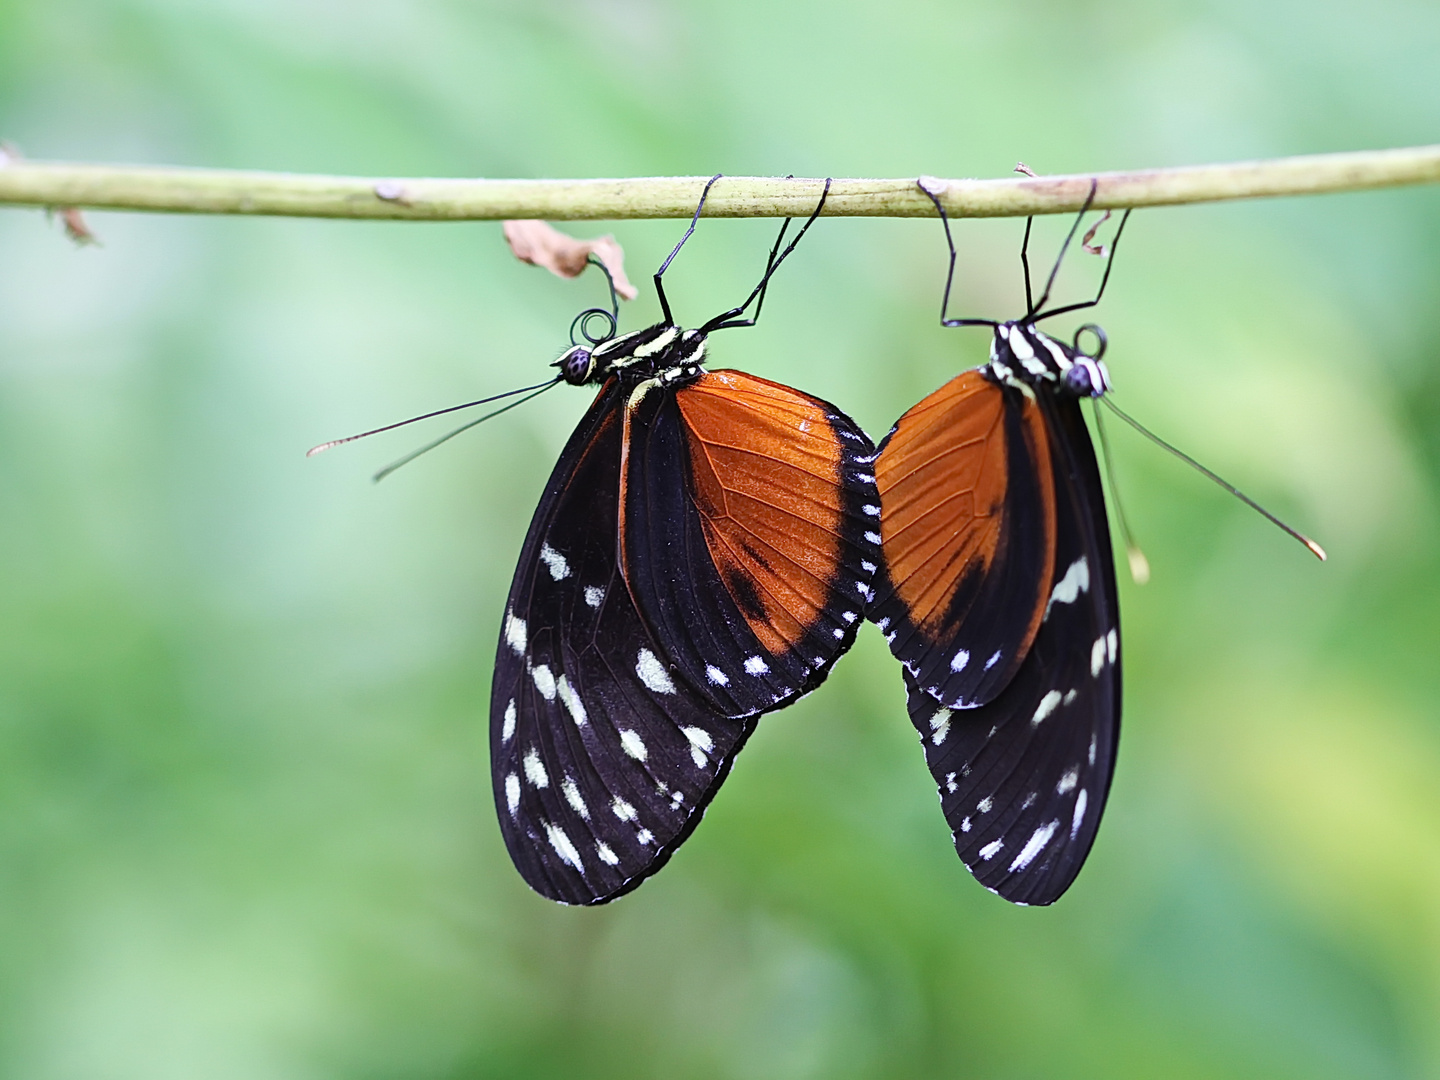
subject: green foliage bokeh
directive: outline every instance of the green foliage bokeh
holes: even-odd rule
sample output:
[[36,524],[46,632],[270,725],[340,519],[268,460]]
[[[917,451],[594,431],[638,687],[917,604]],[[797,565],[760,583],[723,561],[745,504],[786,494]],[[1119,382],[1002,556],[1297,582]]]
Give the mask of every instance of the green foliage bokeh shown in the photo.
[[[1124,430],[1114,433],[1122,495],[1156,572],[1143,590],[1122,580],[1127,679],[1124,739],[1105,826],[1079,882],[1054,909],[1016,910],[977,887],[954,856],[887,651],[871,627],[820,692],[763,722],[701,827],[661,875],[610,908],[566,910],[534,897],[511,869],[492,816],[485,733],[490,661],[512,565],[540,487],[589,393],[557,390],[372,487],[368,474],[425,437],[398,434],[306,461],[312,443],[537,379],[600,282],[562,282],[510,258],[496,224],[430,225],[90,214],[103,247],[75,250],[39,212],[0,212],[0,1075],[37,1079],[577,1077],[1415,1077],[1440,1075],[1440,307],[1440,191],[1416,190],[1142,212],[1132,220],[1103,308],[1119,402],[1327,545],[1324,567],[1239,504]],[[1136,167],[1429,142],[1440,124],[1440,9],[1406,0],[1159,3],[549,0],[518,4],[4,0],[0,5],[0,133],[37,157],[400,175],[615,176],[662,174],[1004,175],[1019,158],[1041,173]],[[716,336],[713,358],[833,399],[877,437],[912,403],[985,352],[985,334],[935,325],[944,246],[934,221],[821,221],[776,281],[760,328]],[[705,222],[667,279],[679,319],[699,322],[745,295],[762,261],[772,224]],[[991,317],[1017,312],[1019,222],[962,222],[959,307]],[[681,226],[648,221],[574,229],[617,234],[642,292],[621,325],[640,327],[657,313],[648,278]],[[1094,285],[1095,261],[1073,257],[1061,284],[1078,297]],[[1044,221],[1035,250],[1052,252],[1065,223]]]

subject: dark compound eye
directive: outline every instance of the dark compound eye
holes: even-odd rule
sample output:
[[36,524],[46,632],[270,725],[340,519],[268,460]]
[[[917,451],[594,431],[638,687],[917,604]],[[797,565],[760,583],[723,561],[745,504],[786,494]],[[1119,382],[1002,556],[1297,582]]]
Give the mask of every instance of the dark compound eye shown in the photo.
[[1096,392],[1096,385],[1090,369],[1093,362],[1088,363],[1082,358],[1073,363],[1071,367],[1066,370],[1063,376],[1063,381],[1067,390],[1078,397],[1087,397],[1094,396]]
[[563,355],[554,365],[561,369],[562,378],[571,385],[583,385],[588,379],[594,367],[591,351],[583,346],[576,346]]

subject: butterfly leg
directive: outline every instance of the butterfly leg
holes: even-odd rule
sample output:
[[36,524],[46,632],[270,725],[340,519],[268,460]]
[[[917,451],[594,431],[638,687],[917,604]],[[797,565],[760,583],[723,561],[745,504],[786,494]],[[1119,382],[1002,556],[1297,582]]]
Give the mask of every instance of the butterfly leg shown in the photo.
[[[753,326],[757,321],[769,281],[784,260],[788,257],[823,210],[830,190],[832,179],[826,178],[821,197],[815,209],[787,247],[777,255],[790,221],[787,217],[780,231],[767,263],[765,274],[744,303],[708,321],[700,330],[705,333],[724,328]],[[741,318],[746,310],[758,300],[755,313],[748,318]]]
[[671,263],[694,231],[709,192],[713,185],[724,175],[717,173],[706,183],[689,226],[653,278],[664,318],[665,325],[671,326],[675,325],[663,287],[662,278]]
[[[948,303],[952,286],[957,254],[947,215],[936,191],[927,186],[927,178],[917,179],[917,185],[934,203],[943,225],[949,251],[949,263],[946,283],[942,299],[941,326],[950,327],[977,325],[993,326],[997,325],[994,320],[947,317]],[[1027,242],[1029,229],[1027,224]]]
[[1100,302],[1107,285],[1116,250],[1131,210],[1127,209],[1122,217],[1114,239],[1111,243],[1110,249],[1101,283],[1096,295],[1092,300],[1064,306],[1033,316],[1032,322],[1062,314],[1095,306]]

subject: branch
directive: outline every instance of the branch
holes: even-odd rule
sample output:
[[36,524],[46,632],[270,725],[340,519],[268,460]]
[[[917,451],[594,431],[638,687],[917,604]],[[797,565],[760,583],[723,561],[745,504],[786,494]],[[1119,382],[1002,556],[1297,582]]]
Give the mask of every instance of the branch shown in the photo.
[[[599,220],[690,217],[707,177],[568,180],[384,179],[202,169],[58,164],[26,161],[0,153],[0,204],[169,212],[441,221],[518,219]],[[1440,181],[1440,144],[1425,147],[1294,157],[1244,163],[1032,178],[942,181],[945,210],[952,216],[994,217],[1073,212],[1081,207],[1092,179],[1099,179],[1094,207],[1110,209],[1361,190]],[[704,209],[707,217],[801,217],[813,211],[821,180],[730,177],[716,184]],[[824,212],[826,216],[933,217],[934,207],[911,177],[889,180],[835,179]]]

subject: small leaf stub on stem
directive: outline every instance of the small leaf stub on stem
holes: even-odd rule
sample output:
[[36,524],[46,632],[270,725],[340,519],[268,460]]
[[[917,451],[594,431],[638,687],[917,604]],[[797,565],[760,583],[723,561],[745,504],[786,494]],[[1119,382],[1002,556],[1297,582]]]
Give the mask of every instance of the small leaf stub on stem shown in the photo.
[[617,295],[632,301],[639,292],[625,277],[623,248],[609,235],[589,240],[579,240],[557,230],[542,220],[506,220],[503,224],[504,236],[512,251],[521,261],[544,268],[561,277],[574,278],[584,271],[592,254],[611,275]]
[[942,195],[949,185],[947,181],[928,175],[923,175],[917,178],[917,185],[928,194],[934,197]]
[[81,211],[75,207],[55,207],[48,210],[60,218],[68,238],[78,246],[99,245],[99,240],[89,226]]

